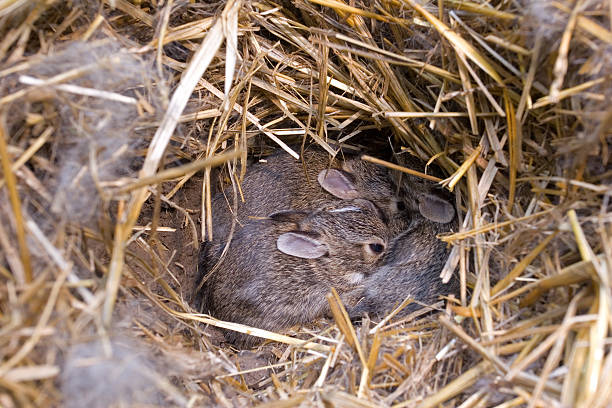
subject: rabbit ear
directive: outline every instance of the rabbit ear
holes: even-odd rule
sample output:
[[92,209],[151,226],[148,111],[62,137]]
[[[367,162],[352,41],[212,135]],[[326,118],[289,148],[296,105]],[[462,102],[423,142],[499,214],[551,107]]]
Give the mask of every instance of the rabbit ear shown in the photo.
[[287,233],[281,234],[277,240],[277,248],[282,252],[289,255],[301,258],[310,259],[320,258],[328,253],[327,246],[314,238],[307,235],[294,232],[289,232]]
[[346,174],[342,171],[337,169],[327,169],[321,171],[318,176],[318,182],[326,191],[339,198],[344,199],[352,199],[358,197],[358,193],[352,181],[350,181]]
[[305,211],[289,210],[282,210],[272,213],[267,216],[274,221],[283,222],[289,222],[298,224],[303,221],[303,219],[309,214]]
[[451,222],[455,215],[455,211],[452,205],[448,202],[434,195],[428,194],[424,194],[419,201],[419,212],[426,218],[437,223],[446,223]]

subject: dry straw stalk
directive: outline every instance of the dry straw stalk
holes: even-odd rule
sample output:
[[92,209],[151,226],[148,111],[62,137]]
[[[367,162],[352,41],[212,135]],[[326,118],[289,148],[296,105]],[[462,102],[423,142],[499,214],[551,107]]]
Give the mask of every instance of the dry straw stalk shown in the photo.
[[[164,405],[191,406],[493,407],[550,406],[602,408],[612,405],[612,194],[611,143],[612,10],[606,1],[326,0],[197,2],[108,0],[88,2],[0,0],[0,406]],[[414,301],[409,297],[388,315],[351,322],[335,290],[328,297],[332,317],[278,334],[196,313],[197,246],[212,235],[215,218],[210,201],[220,182],[232,182],[228,202],[242,200],[241,184],[253,159],[281,149],[299,161],[302,147],[314,143],[332,156],[357,151],[362,159],[438,183],[453,192],[460,227],[438,237],[449,245],[450,256],[440,278],[460,280],[461,293],[406,316],[398,312]],[[221,328],[264,338],[263,346],[242,352],[223,341]],[[388,148],[428,163],[410,170],[394,163]],[[441,169],[442,177],[431,174],[434,165]]]

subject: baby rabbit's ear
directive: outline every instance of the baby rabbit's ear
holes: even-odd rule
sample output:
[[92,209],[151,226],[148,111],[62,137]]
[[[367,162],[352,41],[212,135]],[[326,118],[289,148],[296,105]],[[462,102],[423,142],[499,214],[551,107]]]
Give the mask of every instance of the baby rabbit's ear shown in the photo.
[[327,169],[321,171],[318,176],[318,182],[326,191],[339,198],[344,199],[353,199],[359,196],[358,192],[353,183],[342,170],[335,169]]
[[328,252],[327,246],[311,236],[297,232],[282,233],[277,240],[277,248],[282,252],[289,255],[301,258],[310,259],[314,259],[319,258],[327,254]]
[[419,200],[419,211],[425,218],[438,223],[446,223],[451,222],[455,215],[455,211],[452,205],[448,202],[434,195],[428,194],[424,194]]

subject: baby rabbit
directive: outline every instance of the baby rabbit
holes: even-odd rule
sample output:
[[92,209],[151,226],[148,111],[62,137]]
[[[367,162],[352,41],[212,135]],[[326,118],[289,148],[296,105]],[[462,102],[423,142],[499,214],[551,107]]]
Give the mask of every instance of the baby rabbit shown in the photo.
[[[350,309],[348,314],[354,319],[366,312],[372,315],[380,315],[391,311],[408,297],[421,303],[430,304],[435,302],[439,295],[457,293],[459,280],[454,277],[447,284],[443,283],[439,276],[450,252],[446,244],[435,237],[439,234],[450,231],[458,226],[454,208],[450,203],[448,196],[433,183],[414,176],[393,174],[392,180],[399,188],[398,194],[410,215],[410,225],[392,240],[382,264],[364,282],[365,289],[362,299],[357,306]],[[400,165],[421,171],[422,166],[417,160],[405,157],[399,159]],[[418,303],[411,303],[401,311],[400,315],[405,314],[421,307]]]
[[[366,312],[371,315],[382,315],[392,310],[408,297],[420,303],[430,304],[438,300],[438,295],[456,293],[458,289],[458,280],[453,277],[449,283],[444,284],[439,276],[449,254],[446,244],[436,238],[437,234],[449,231],[453,225],[437,223],[416,214],[412,221],[410,228],[394,238],[388,246],[388,251],[381,264],[364,281],[364,291],[361,301],[354,307],[347,309],[352,319],[358,317]],[[401,311],[400,316],[421,307],[418,303],[411,303]]]
[[[210,312],[214,317],[274,331],[309,322],[329,312],[326,296],[332,287],[336,289],[345,305],[354,305],[362,295],[364,280],[378,264],[384,253],[390,238],[388,228],[376,206],[368,200],[354,199],[326,205],[312,212],[290,210],[273,213],[267,218],[249,222],[235,232],[227,254],[221,262],[220,266],[205,283],[203,289],[204,310]],[[226,335],[227,340],[246,346],[258,343],[256,338],[229,331]],[[220,251],[219,245],[213,246],[211,251]]]
[[[409,296],[426,303],[433,303],[439,294],[454,292],[454,285],[443,285],[438,276],[447,257],[447,248],[436,237],[437,233],[449,231],[455,224],[455,209],[433,184],[414,177],[391,176],[386,169],[355,158],[330,161],[326,152],[311,150],[304,153],[305,166],[283,152],[267,157],[267,163],[259,163],[250,167],[242,184],[245,202],[238,203],[235,232],[225,257],[221,257],[233,220],[226,191],[213,198],[214,232],[213,241],[202,246],[200,270],[202,275],[209,275],[199,298],[203,300],[204,309],[216,317],[272,330],[277,330],[312,320],[328,311],[325,296],[332,286],[338,290],[352,318],[365,313],[380,314],[390,310]],[[228,339],[252,345],[257,340],[229,332]],[[414,169],[421,166],[404,162]],[[354,206],[360,211],[346,210]],[[355,232],[363,234],[356,240]],[[302,252],[296,252],[298,242]]]
[[[404,228],[401,224],[403,219],[397,207],[398,203],[387,169],[350,156],[344,161],[337,158],[332,160],[326,151],[315,149],[305,150],[302,158],[303,162],[296,160],[283,151],[267,157],[265,163],[257,163],[250,166],[241,186],[245,202],[239,202],[236,217],[238,224],[243,224],[249,221],[251,217],[264,217],[273,212],[286,209],[301,210],[312,210],[328,204],[342,200],[360,198],[373,202],[381,211],[382,217],[399,223],[398,229]],[[234,215],[230,210],[233,198],[230,193],[232,189],[227,189],[214,197],[212,204],[214,221],[213,242],[227,239]]]

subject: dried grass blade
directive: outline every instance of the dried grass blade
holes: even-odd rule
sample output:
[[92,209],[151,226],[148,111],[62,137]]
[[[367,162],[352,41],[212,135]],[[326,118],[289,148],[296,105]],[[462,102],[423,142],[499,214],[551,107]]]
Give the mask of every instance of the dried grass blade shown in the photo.
[[368,371],[369,376],[368,377],[367,382],[368,388],[372,377],[375,371],[376,362],[378,358],[379,353],[382,342],[382,337],[380,333],[375,333],[371,345],[367,363]]
[[[326,108],[328,104],[329,92],[329,83],[327,80],[328,64],[329,50],[327,45],[323,44],[321,47],[321,58],[318,69],[319,71],[319,99],[318,108],[316,114],[316,130],[315,134],[322,140],[325,140],[327,137]],[[310,112],[309,117],[310,119]]]
[[[169,28],[163,38],[162,46],[175,41],[191,40],[204,37],[215,21],[215,17],[209,17],[186,23],[180,26],[172,28]],[[148,44],[149,47],[154,47],[159,44],[160,39],[157,35]]]
[[522,371],[535,361],[551,347],[558,342],[559,338],[564,340],[569,330],[575,322],[574,320],[577,304],[584,294],[581,292],[580,296],[574,297],[567,310],[562,325],[542,342],[539,342],[538,346],[516,364],[514,364],[508,372],[505,377],[506,380],[511,381]]
[[[140,175],[144,177],[152,176],[157,169],[172,135],[177,125],[178,120],[188,101],[196,84],[216,54],[224,39],[221,20],[217,20],[192,58],[175,92],[172,97],[165,115],[149,147]],[[117,296],[124,260],[124,244],[127,240],[136,221],[147,195],[146,189],[142,188],[134,192],[125,212],[123,206],[119,205],[118,219],[125,221],[117,223],[115,237],[106,288],[107,295],[103,308],[103,321],[108,327],[112,319],[112,313]],[[238,0],[231,0],[226,4],[225,9],[238,8],[242,2]]]
[[331,292],[327,297],[331,310],[332,314],[340,330],[345,336],[347,342],[357,353],[365,369],[367,369],[367,362],[353,326],[347,313],[336,290],[332,287]]
[[325,383],[325,379],[328,373],[334,357],[334,353],[329,353],[321,369],[320,374],[317,380],[314,385],[314,387],[319,388],[323,387],[324,383]]
[[[284,150],[293,157],[297,160],[301,157],[294,151],[285,143],[276,136],[261,125],[260,120],[256,116],[251,113],[247,111],[246,113],[247,119],[257,127],[261,132],[267,136],[276,143]],[[224,99],[223,93],[218,90],[209,82],[202,78],[200,82],[205,86],[203,87],[222,100]],[[243,114],[243,107],[237,104],[233,104],[233,109],[240,114]]]
[[482,376],[492,371],[493,367],[488,361],[484,360],[463,373],[458,377],[449,383],[437,392],[423,400],[417,407],[420,408],[432,408],[437,407],[474,385]]
[[2,0],[0,3],[0,18],[8,15],[16,11],[20,8],[28,4],[30,0]]
[[583,282],[587,280],[596,280],[596,271],[591,261],[581,261],[564,268],[557,274],[537,281],[523,287],[507,295],[494,300],[494,303],[505,301],[522,293],[532,290],[519,304],[520,307],[527,307],[531,305],[540,297],[543,292],[556,287],[567,286]]
[[[558,334],[555,343],[548,355],[545,363],[540,374],[540,380],[537,384],[532,394],[532,398],[529,403],[529,408],[534,408],[544,389],[545,382],[554,368],[558,365],[564,346],[568,340],[567,338],[571,325],[571,319],[575,316],[578,303],[585,293],[584,289],[571,300],[566,314],[560,327],[557,332]],[[525,357],[525,361],[529,361],[529,357]],[[554,334],[549,337],[554,337]]]
[[10,370],[5,374],[4,379],[12,382],[21,382],[41,380],[58,376],[61,373],[59,365],[35,365],[33,366],[19,367]]
[[[13,171],[16,171],[33,157],[36,152],[47,142],[53,133],[55,129],[52,127],[47,127],[42,133],[39,137],[35,139],[19,158],[19,159],[14,162],[12,168]],[[2,184],[0,181],[0,187]]]
[[298,395],[284,399],[281,399],[256,405],[257,408],[283,408],[300,407],[307,396],[306,394],[298,394]]
[[103,2],[114,8],[115,7],[130,16],[142,22],[150,27],[154,27],[154,17],[144,12],[143,10],[127,1],[128,0],[103,0]]
[[221,18],[223,23],[224,33],[227,39],[226,46],[225,75],[225,86],[224,84],[225,101],[222,109],[226,112],[229,108],[229,97],[236,65],[238,52],[237,48],[238,26],[238,10],[240,6],[240,2],[239,1],[237,7],[228,8],[224,9]]
[[[609,287],[605,284],[607,281],[607,271],[600,275],[606,275],[601,279],[596,280],[596,290],[597,302],[592,305],[592,312],[597,313],[597,320],[590,328],[588,333],[589,341],[588,353],[584,377],[585,392],[580,395],[579,400],[582,402],[591,401],[595,398],[600,378],[605,350],[606,337],[608,332],[608,321],[610,313],[609,294]],[[590,261],[594,264],[598,264],[598,260],[594,255],[592,250],[579,223],[576,212],[573,209],[568,212],[568,217],[581,255],[584,261]]]
[[[105,58],[102,58],[95,62],[84,66],[68,70],[45,80],[40,86],[50,86],[58,84],[68,80],[80,77],[106,64],[113,65],[120,63],[120,57],[116,55]],[[39,86],[33,86],[28,88],[24,88],[0,98],[0,106],[4,105],[17,100],[38,87]]]
[[498,19],[513,20],[517,19],[519,16],[511,13],[498,10],[493,8],[486,3],[480,4],[471,1],[463,0],[444,0],[444,3],[450,5],[454,8],[458,10],[462,10],[471,12]]
[[470,120],[471,130],[472,134],[478,134],[478,122],[476,116],[476,108],[474,99],[473,88],[471,82],[469,78],[469,74],[467,70],[467,61],[461,58],[462,54],[456,53],[459,72],[463,90],[464,92],[465,104],[467,108],[469,120]]
[[[492,107],[498,112],[499,116],[505,117],[505,113],[499,105],[491,93],[488,88],[472,67],[468,64],[464,54],[460,53],[456,53],[469,73],[477,84],[479,89],[484,95],[488,100]],[[506,89],[505,87],[502,89]]]
[[402,2],[410,6],[420,13],[437,31],[451,43],[456,52],[464,54],[471,60],[480,67],[493,79],[499,84],[503,86],[503,82],[501,78],[487,59],[476,50],[473,46],[452,30],[444,23],[426,10],[420,5],[413,0],[402,0]]
[[[564,379],[561,397],[561,401],[564,406],[572,407],[577,406],[579,396],[583,393],[581,387],[583,384],[581,377],[585,369],[587,349],[586,347],[572,347],[571,350],[567,365],[569,369]],[[583,329],[579,330],[575,338],[574,343],[588,344],[588,330]]]
[[34,329],[33,334],[23,343],[19,349],[0,366],[0,378],[4,377],[9,370],[25,358],[31,352],[42,337],[42,329],[47,326],[50,319],[61,289],[71,269],[65,269],[60,271],[53,284],[46,302]]
[[510,220],[498,223],[491,223],[475,229],[468,231],[459,232],[451,235],[441,236],[440,239],[445,242],[451,243],[456,240],[461,240],[472,236],[476,234],[487,232],[497,228],[502,228],[506,226],[511,225],[517,222],[521,222],[533,219],[547,214],[553,211],[555,209],[549,209],[540,212]]
[[443,118],[460,117],[464,117],[469,116],[463,112],[385,112],[384,116],[388,118],[392,117],[403,118]]
[[374,19],[381,21],[386,22],[394,20],[393,18],[388,18],[384,16],[378,14],[345,4],[339,1],[335,0],[307,0],[307,1],[337,10],[342,12]]
[[556,236],[559,233],[556,231],[541,242],[524,258],[514,267],[510,273],[509,273],[494,286],[491,291],[492,296],[503,290],[508,286],[524,271],[526,267],[530,265],[533,261],[548,245]]
[[582,258],[585,261],[593,261],[594,255],[592,250],[587,240],[578,220],[575,210],[570,209],[567,214],[572,229],[574,233],[575,239]]
[[411,297],[407,297],[396,307],[390,312],[374,327],[370,329],[369,334],[375,334],[379,332],[382,327],[383,327],[394,317],[408,305],[415,301]]
[[511,42],[504,38],[491,34],[490,34],[483,38],[485,40],[507,49],[515,53],[520,54],[526,56],[530,56],[532,53],[532,51],[526,49],[516,44]]
[[577,1],[574,6],[560,41],[560,45],[557,51],[557,56],[553,68],[553,74],[554,78],[550,86],[550,92],[549,92],[551,99],[554,103],[558,102],[558,95],[564,81],[568,68],[568,56],[571,40],[577,21],[577,17],[582,8],[584,1]]
[[470,347],[488,361],[498,368],[505,372],[507,371],[507,367],[505,363],[489,350],[485,349],[482,345],[469,336],[462,328],[454,323],[445,315],[440,315],[439,319],[440,323],[449,329]]
[[[612,44],[612,33],[590,19],[582,15],[578,15],[577,20],[578,26],[602,41]],[[568,14],[572,14],[572,10],[562,3],[557,1],[551,3],[552,6]]]
[[244,152],[240,150],[232,150],[232,151],[213,156],[209,158],[199,159],[187,164],[160,171],[154,175],[146,177],[141,177],[134,182],[118,189],[118,193],[126,193],[143,187],[160,183],[172,179],[193,173],[205,168],[210,168],[219,166],[227,162],[240,157]]
[[[58,84],[51,87],[61,91],[85,96],[89,96],[129,104],[135,105],[139,102],[134,98],[113,92],[73,85],[71,84]],[[37,86],[46,86],[46,81],[29,76],[23,75],[19,77],[19,82],[26,85]]]
[[178,312],[172,309],[165,304],[159,301],[155,297],[148,296],[156,305],[172,315],[188,320],[197,321],[217,327],[234,331],[266,339],[300,347],[309,350],[313,350],[326,353],[330,352],[330,347],[325,345],[306,341],[269,331],[237,323],[218,320],[206,315]]
[[532,52],[529,69],[525,78],[521,95],[517,109],[516,117],[518,122],[523,123],[524,118],[524,114],[528,106],[528,102],[531,103],[531,96],[530,91],[533,84],[534,84],[537,67],[543,42],[542,36],[536,36],[535,43]]
[[592,87],[600,84],[611,78],[608,77],[603,77],[588,81],[576,86],[562,90],[557,92],[557,93],[553,98],[553,95],[548,95],[541,98],[536,101],[531,108],[532,110],[540,108],[546,106],[550,104],[556,103],[566,98],[577,94],[580,92]]
[[380,406],[377,404],[344,392],[336,390],[321,392],[321,398],[324,402],[324,406],[334,407],[353,408],[376,408]]
[[441,184],[448,187],[450,191],[453,191],[455,185],[460,181],[463,176],[474,163],[481,153],[482,147],[483,146],[479,145],[465,161],[456,171],[452,176],[442,181],[441,180]]
[[[612,353],[608,353],[604,366],[601,378],[601,390],[608,390],[612,389]],[[612,395],[603,392],[598,394],[593,402],[592,408],[601,408],[610,407],[612,404]]]
[[3,109],[0,113],[0,159],[2,162],[2,169],[7,187],[15,224],[19,249],[20,257],[24,275],[23,278],[16,274],[15,278],[19,281],[23,280],[26,283],[31,282],[33,277],[29,249],[27,245],[23,213],[22,215],[21,202],[17,186],[17,182],[14,171],[12,169],[12,162],[8,152],[7,144],[8,138],[6,123],[6,113]]
[[396,170],[418,177],[432,181],[441,183],[442,179],[420,172],[386,161],[367,155],[362,155],[361,160],[367,161],[372,163],[386,167],[391,169]]
[[[597,38],[609,44],[612,44],[612,32],[606,29],[592,20],[584,16],[578,16],[577,21],[578,26]],[[558,2],[552,3],[556,6],[561,4]]]
[[98,14],[91,23],[83,35],[82,40],[82,41],[87,42],[90,38],[101,24],[105,21],[104,17],[102,15]]
[[487,44],[485,40],[474,30],[467,25],[454,11],[450,11],[450,16],[463,27],[474,40],[482,46],[485,50],[505,67],[513,74],[520,79],[522,76],[521,72],[513,66],[510,62],[491,47]]
[[376,46],[375,44],[370,44],[347,36],[342,34],[335,34],[334,38],[365,48],[376,53],[384,55],[407,63],[412,66],[442,77],[451,81],[457,81],[458,79],[456,75],[448,71],[433,65],[389,51]]
[[[27,224],[28,230],[46,252],[51,259],[57,266],[61,270],[68,270],[67,280],[74,285],[79,284],[81,281],[73,271],[72,264],[68,261],[65,260],[62,254],[49,240],[34,221],[28,219]],[[85,287],[77,286],[77,290],[87,305],[94,306],[95,296]]]
[[2,250],[2,254],[6,260],[9,270],[5,269],[5,266],[0,266],[0,274],[10,280],[14,280],[19,284],[25,284],[25,277],[21,260],[20,260],[18,251],[14,248],[8,233],[5,229],[4,225],[0,222],[0,250]]

